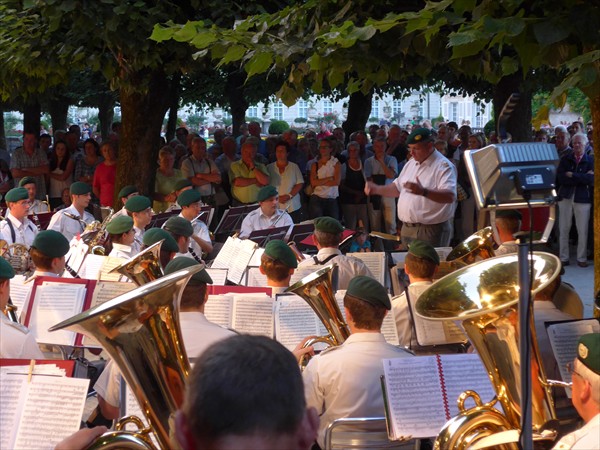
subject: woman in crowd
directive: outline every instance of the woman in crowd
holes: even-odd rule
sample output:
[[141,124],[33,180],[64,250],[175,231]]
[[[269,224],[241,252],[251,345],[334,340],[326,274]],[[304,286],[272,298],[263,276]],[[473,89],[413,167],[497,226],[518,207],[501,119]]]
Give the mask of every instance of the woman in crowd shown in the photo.
[[167,145],[162,148],[159,152],[159,158],[158,160],[159,166],[156,173],[155,182],[155,187],[153,196],[153,210],[158,213],[166,211],[170,204],[176,201],[175,184],[183,178],[181,170],[174,168],[175,158],[175,153],[171,147]]
[[299,223],[304,219],[301,207],[301,200],[299,194],[304,184],[304,179],[297,164],[288,161],[289,145],[286,141],[279,141],[275,147],[275,153],[276,161],[267,166],[270,178],[270,184],[277,188],[279,195],[279,208],[288,212],[295,223]]
[[97,166],[94,173],[92,186],[94,195],[99,198],[101,206],[113,206],[114,188],[116,178],[117,162],[116,153],[112,144],[108,142],[102,144],[100,150],[104,159],[104,161]]
[[0,159],[0,193],[3,197],[8,191],[14,187],[14,183],[13,179],[12,174],[9,168],[9,164],[3,159]]
[[100,156],[100,148],[98,142],[93,139],[87,139],[84,144],[84,153],[83,157],[78,159],[76,163],[73,177],[73,181],[79,181],[87,183],[91,185],[93,181],[93,177],[97,166],[102,162],[102,158]]
[[362,162],[360,158],[360,146],[357,142],[353,141],[348,144],[347,151],[348,159],[342,166],[341,175],[340,194],[339,196],[343,214],[345,226],[349,229],[356,230],[360,222],[365,229],[369,229],[369,225],[367,207],[367,198],[364,193],[365,179]]
[[310,167],[310,183],[313,191],[309,201],[309,214],[311,219],[323,216],[329,216],[335,218],[339,218],[338,198],[339,194],[339,186],[341,179],[341,165],[337,159],[332,156],[333,148],[331,142],[327,139],[322,139],[319,144],[319,157],[315,163]]
[[71,185],[72,181],[72,176],[74,168],[74,163],[68,152],[65,141],[58,141],[55,144],[49,159],[50,172],[49,177],[49,189],[50,207],[53,209],[62,203],[62,191]]

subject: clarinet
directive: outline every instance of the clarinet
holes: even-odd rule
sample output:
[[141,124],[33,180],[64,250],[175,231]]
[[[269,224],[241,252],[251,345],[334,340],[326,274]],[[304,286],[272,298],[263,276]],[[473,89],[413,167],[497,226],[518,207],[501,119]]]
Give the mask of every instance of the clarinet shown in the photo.
[[76,271],[67,264],[65,262],[65,270],[74,278],[80,279],[81,278]]
[[188,249],[189,252],[196,261],[201,264],[204,264],[204,262],[201,257],[198,256],[192,248],[193,247],[189,246]]

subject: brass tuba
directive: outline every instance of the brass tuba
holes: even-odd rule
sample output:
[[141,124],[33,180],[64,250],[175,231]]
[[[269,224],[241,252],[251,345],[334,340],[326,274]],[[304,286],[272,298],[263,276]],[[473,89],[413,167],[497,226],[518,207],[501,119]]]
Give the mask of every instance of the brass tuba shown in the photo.
[[486,227],[473,234],[459,244],[450,252],[446,258],[446,262],[461,261],[468,265],[478,261],[490,258],[495,256],[495,252],[493,246],[494,242],[492,228],[490,227]]
[[[483,404],[476,393],[468,391],[462,395],[459,404],[460,414],[449,421],[442,429],[436,440],[434,448],[452,450],[466,448],[481,439],[496,433],[520,429],[521,410],[519,337],[518,314],[519,287],[518,280],[518,254],[511,254],[484,260],[459,270],[437,281],[420,296],[416,304],[416,314],[429,320],[459,320],[481,358],[503,409],[504,415],[493,406],[495,402]],[[539,354],[532,315],[530,326],[532,331],[531,362],[532,391],[531,396],[534,440],[553,439],[553,435],[542,437],[539,433],[545,429],[553,427],[556,416],[550,389]],[[556,256],[541,252],[534,252],[533,257],[532,295],[543,289],[559,275],[560,262]],[[464,407],[465,397],[473,397],[477,406],[470,409]],[[517,449],[516,444],[506,444],[496,448]]]
[[109,273],[120,273],[128,278],[139,286],[145,285],[147,283],[162,277],[164,273],[160,260],[160,250],[164,240],[157,242],[122,264],[112,269]]
[[[134,448],[155,449],[150,432],[161,448],[171,448],[169,436],[169,419],[183,403],[186,380],[190,371],[190,364],[184,348],[179,321],[179,304],[182,293],[189,280],[202,267],[194,266],[165,276],[51,327],[50,331],[65,329],[84,334],[97,340],[116,363],[135,396],[149,423],[149,428],[134,432],[118,431],[106,433],[95,442],[94,448]],[[128,417],[120,420],[142,424],[139,419]]]

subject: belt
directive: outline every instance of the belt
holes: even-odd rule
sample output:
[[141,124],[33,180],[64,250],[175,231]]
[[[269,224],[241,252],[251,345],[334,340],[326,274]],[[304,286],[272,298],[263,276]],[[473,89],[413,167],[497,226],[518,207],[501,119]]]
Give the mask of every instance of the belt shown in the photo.
[[415,223],[411,223],[403,222],[402,224],[403,226],[412,227],[434,227],[439,226],[444,224],[446,222],[443,222],[435,224],[429,224]]

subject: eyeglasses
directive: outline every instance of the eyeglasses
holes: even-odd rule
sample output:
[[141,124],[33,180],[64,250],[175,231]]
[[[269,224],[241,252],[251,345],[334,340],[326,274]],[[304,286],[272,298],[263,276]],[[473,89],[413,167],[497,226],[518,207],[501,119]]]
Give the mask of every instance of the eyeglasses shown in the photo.
[[581,374],[576,371],[573,366],[573,363],[570,362],[566,364],[566,368],[568,372],[571,376],[574,374],[578,375],[581,378],[583,378]]

